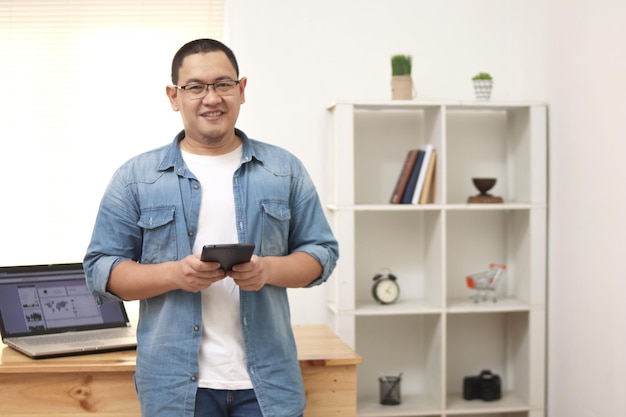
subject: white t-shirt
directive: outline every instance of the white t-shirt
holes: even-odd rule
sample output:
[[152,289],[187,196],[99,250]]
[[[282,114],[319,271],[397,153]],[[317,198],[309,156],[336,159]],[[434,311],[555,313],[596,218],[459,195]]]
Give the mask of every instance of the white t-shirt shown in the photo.
[[[205,388],[235,390],[252,388],[252,384],[246,370],[246,363],[240,319],[240,310],[239,289],[231,278],[227,277],[202,291],[202,309],[203,327],[202,340],[199,353],[199,387]],[[239,165],[242,154],[242,145],[235,150],[225,155],[215,156],[196,155],[183,151],[182,155],[187,166],[200,182],[202,190],[202,199],[196,240],[192,249],[194,254],[199,254],[205,244],[238,243],[233,190],[233,174]]]

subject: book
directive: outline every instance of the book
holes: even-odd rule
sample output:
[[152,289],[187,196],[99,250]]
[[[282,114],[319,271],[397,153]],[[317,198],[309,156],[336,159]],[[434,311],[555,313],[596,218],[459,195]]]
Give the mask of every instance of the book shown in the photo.
[[407,153],[405,160],[397,180],[391,197],[390,199],[390,203],[395,204],[401,203],[404,191],[409,180],[410,175],[418,155],[418,149],[410,149]]
[[424,147],[420,148],[424,153],[423,159],[423,163],[421,164],[419,174],[418,172],[418,177],[414,192],[411,198],[411,204],[418,204],[421,193],[423,188],[424,180],[430,159],[430,156],[434,148],[432,144],[426,144]]
[[403,194],[401,201],[402,204],[411,204],[413,196],[423,161],[425,153],[423,149],[418,149],[417,158],[410,175],[409,180]]
[[434,202],[434,176],[436,168],[436,158],[437,154],[435,150],[433,149],[429,160],[423,187],[421,195],[420,194],[419,204],[426,204]]

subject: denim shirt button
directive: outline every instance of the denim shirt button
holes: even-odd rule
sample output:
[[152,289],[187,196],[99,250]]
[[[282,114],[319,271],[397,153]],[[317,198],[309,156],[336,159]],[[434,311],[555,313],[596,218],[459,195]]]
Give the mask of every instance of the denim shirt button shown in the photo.
[[191,237],[195,234],[194,233],[193,231],[189,231],[188,234],[189,237]]
[[194,190],[195,190],[199,189],[199,185],[197,184],[193,184],[193,186]]
[[197,377],[194,375],[193,374],[190,378],[191,381],[196,381]]
[[197,325],[196,324],[193,328],[194,331],[199,331],[200,327]]

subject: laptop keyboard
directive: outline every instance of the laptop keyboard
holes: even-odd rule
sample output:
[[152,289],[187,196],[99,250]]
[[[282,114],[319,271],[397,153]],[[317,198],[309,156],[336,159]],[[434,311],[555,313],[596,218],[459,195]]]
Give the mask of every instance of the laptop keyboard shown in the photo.
[[80,342],[104,340],[127,337],[132,334],[129,328],[121,328],[117,329],[109,329],[92,332],[87,331],[83,332],[78,332],[64,333],[56,335],[47,335],[39,337],[28,337],[22,339],[23,343],[32,346],[39,346],[55,344],[68,344]]

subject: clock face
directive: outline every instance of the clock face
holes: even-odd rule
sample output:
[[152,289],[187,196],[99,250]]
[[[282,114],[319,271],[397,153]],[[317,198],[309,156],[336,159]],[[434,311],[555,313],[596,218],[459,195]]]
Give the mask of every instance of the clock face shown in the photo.
[[375,299],[379,302],[383,304],[390,304],[396,301],[399,295],[399,287],[396,281],[390,278],[386,277],[375,280],[376,281],[373,288],[373,295]]

